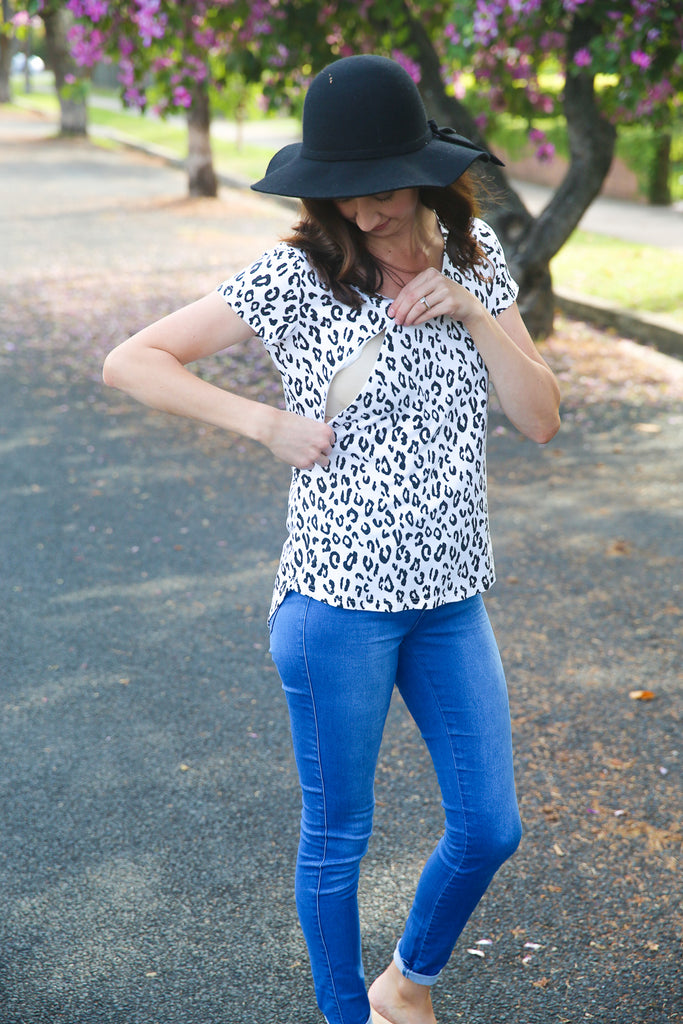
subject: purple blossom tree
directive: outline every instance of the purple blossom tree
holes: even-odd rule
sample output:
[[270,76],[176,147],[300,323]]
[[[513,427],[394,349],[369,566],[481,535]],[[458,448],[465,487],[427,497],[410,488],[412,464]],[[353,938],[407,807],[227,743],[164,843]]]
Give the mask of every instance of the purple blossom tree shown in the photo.
[[[280,96],[297,91],[303,67],[316,71],[332,57],[352,52],[382,52],[400,59],[415,77],[431,115],[486,145],[486,133],[501,111],[524,116],[539,160],[552,159],[553,147],[535,123],[550,114],[565,117],[570,160],[565,177],[538,218],[531,215],[501,169],[485,168],[496,199],[485,212],[499,234],[520,287],[520,305],[533,334],[543,337],[552,329],[554,306],[549,265],[600,190],[612,163],[618,125],[645,118],[665,136],[683,93],[683,10],[679,0],[440,0],[327,1],[283,0],[276,7],[287,11],[286,32],[277,36],[295,58],[278,67],[266,64],[265,78],[267,95]],[[308,28],[303,34],[298,27],[302,21]]]
[[10,76],[12,48],[15,32],[12,9],[9,0],[1,0],[0,5],[0,103],[11,103],[11,87]]
[[211,16],[226,3],[216,0],[210,4],[205,0],[192,3],[172,3],[167,0],[133,0],[129,3],[115,3],[108,0],[65,0],[64,6],[72,20],[69,36],[73,57],[80,67],[89,70],[102,61],[116,60],[123,103],[143,110],[151,106],[159,115],[178,111],[186,115],[188,130],[188,181],[190,194],[216,196],[217,184],[211,153],[209,83],[218,73],[214,64],[227,40],[220,40]]
[[[549,264],[600,190],[611,165],[618,126],[646,117],[664,132],[679,107],[683,83],[683,8],[673,0],[471,0],[447,5],[445,30],[441,31],[424,3],[417,18],[414,6],[407,17],[411,46],[417,47],[422,75],[420,86],[433,111],[482,143],[501,109],[526,118],[539,160],[551,157],[550,145],[533,124],[548,114],[563,115],[568,130],[569,164],[564,178],[539,216],[533,218],[509,183],[503,171],[488,171],[503,199],[486,212],[502,239],[511,266],[521,286],[520,305],[534,335],[543,336],[552,329],[553,303]],[[463,94],[453,87],[466,73],[475,84]]]
[[539,337],[551,331],[554,307],[549,265],[601,188],[613,159],[617,125],[639,118],[666,129],[678,107],[683,86],[683,11],[679,0],[303,0],[197,0],[193,4],[156,0],[63,0],[74,21],[70,34],[73,57],[86,69],[103,59],[117,59],[124,101],[143,108],[150,104],[160,112],[184,110],[188,115],[190,190],[210,195],[215,189],[209,138],[209,82],[220,84],[229,70],[261,84],[268,103],[282,107],[296,105],[312,75],[331,59],[355,52],[380,52],[400,60],[418,83],[431,115],[482,143],[496,115],[503,111],[524,116],[539,159],[551,159],[552,146],[535,123],[544,115],[563,115],[568,129],[569,163],[566,175],[541,214],[533,218],[500,169],[487,169],[489,183],[501,198],[485,212],[501,238],[514,274],[521,285],[520,304],[532,332]]
[[68,34],[71,18],[63,0],[30,0],[25,5],[15,4],[17,9],[13,19],[15,25],[23,25],[27,18],[31,24],[41,18],[44,26],[47,61],[54,75],[56,91],[60,107],[60,135],[82,136],[87,134],[87,77],[82,74],[72,54]]

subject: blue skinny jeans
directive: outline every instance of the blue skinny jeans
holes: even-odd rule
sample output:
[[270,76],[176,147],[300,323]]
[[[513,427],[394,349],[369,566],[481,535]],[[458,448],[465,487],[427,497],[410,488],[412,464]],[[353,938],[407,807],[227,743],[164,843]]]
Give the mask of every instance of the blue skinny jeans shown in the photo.
[[435,766],[445,812],[445,831],[422,871],[404,931],[397,944],[393,959],[406,978],[431,985],[447,962],[460,933],[498,868],[515,850],[522,834],[513,778],[511,734],[506,685],[496,642],[480,595],[425,611],[379,612],[341,609],[290,591],[271,622],[271,650],[288,701],[295,757],[302,790],[301,831],[295,882],[297,909],[309,952],[318,1005],[329,1024],[369,1024],[370,1014],[363,969],[357,896],[360,862],[367,850],[372,827],[376,762],[393,688],[396,684],[424,739]]

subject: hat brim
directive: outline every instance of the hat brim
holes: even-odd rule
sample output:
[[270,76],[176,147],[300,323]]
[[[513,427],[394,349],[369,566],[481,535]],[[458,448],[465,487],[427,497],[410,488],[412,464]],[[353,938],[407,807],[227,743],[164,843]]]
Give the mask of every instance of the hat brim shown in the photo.
[[453,183],[477,160],[497,160],[485,151],[441,141],[437,137],[417,151],[397,156],[359,160],[312,160],[301,155],[303,143],[292,143],[277,152],[270,162],[265,176],[250,187],[255,191],[287,197],[320,199],[334,199],[376,194],[390,190],[420,187],[445,187]]

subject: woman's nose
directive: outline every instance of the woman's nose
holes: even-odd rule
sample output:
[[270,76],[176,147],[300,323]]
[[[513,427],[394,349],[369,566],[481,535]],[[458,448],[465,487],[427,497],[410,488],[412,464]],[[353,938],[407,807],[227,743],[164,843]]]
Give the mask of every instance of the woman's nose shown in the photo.
[[380,213],[372,201],[362,198],[357,200],[354,212],[354,219],[359,229],[364,232],[370,231],[380,222],[381,218]]

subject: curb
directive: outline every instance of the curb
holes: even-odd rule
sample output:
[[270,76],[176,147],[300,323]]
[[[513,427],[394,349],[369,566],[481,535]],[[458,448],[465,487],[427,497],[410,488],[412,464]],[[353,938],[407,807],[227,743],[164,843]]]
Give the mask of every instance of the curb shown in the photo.
[[[600,328],[613,329],[622,335],[674,357],[683,359],[683,328],[670,318],[653,314],[636,314],[595,297],[590,297],[559,288],[554,288],[555,310],[573,319],[582,320]],[[124,147],[140,151],[162,160],[171,166],[183,169],[186,165],[185,158],[179,158],[162,148],[140,142],[116,130],[91,127],[90,134],[108,137]],[[249,182],[222,172],[216,172],[217,181],[221,186],[231,188],[249,188]],[[269,198],[291,209],[298,209],[298,200],[275,196]]]
[[620,334],[645,345],[652,347],[668,355],[683,359],[683,328],[670,318],[653,314],[635,314],[620,307],[616,307],[598,298],[586,296],[563,289],[554,288],[555,309],[570,318],[588,322],[599,328],[613,329]]

